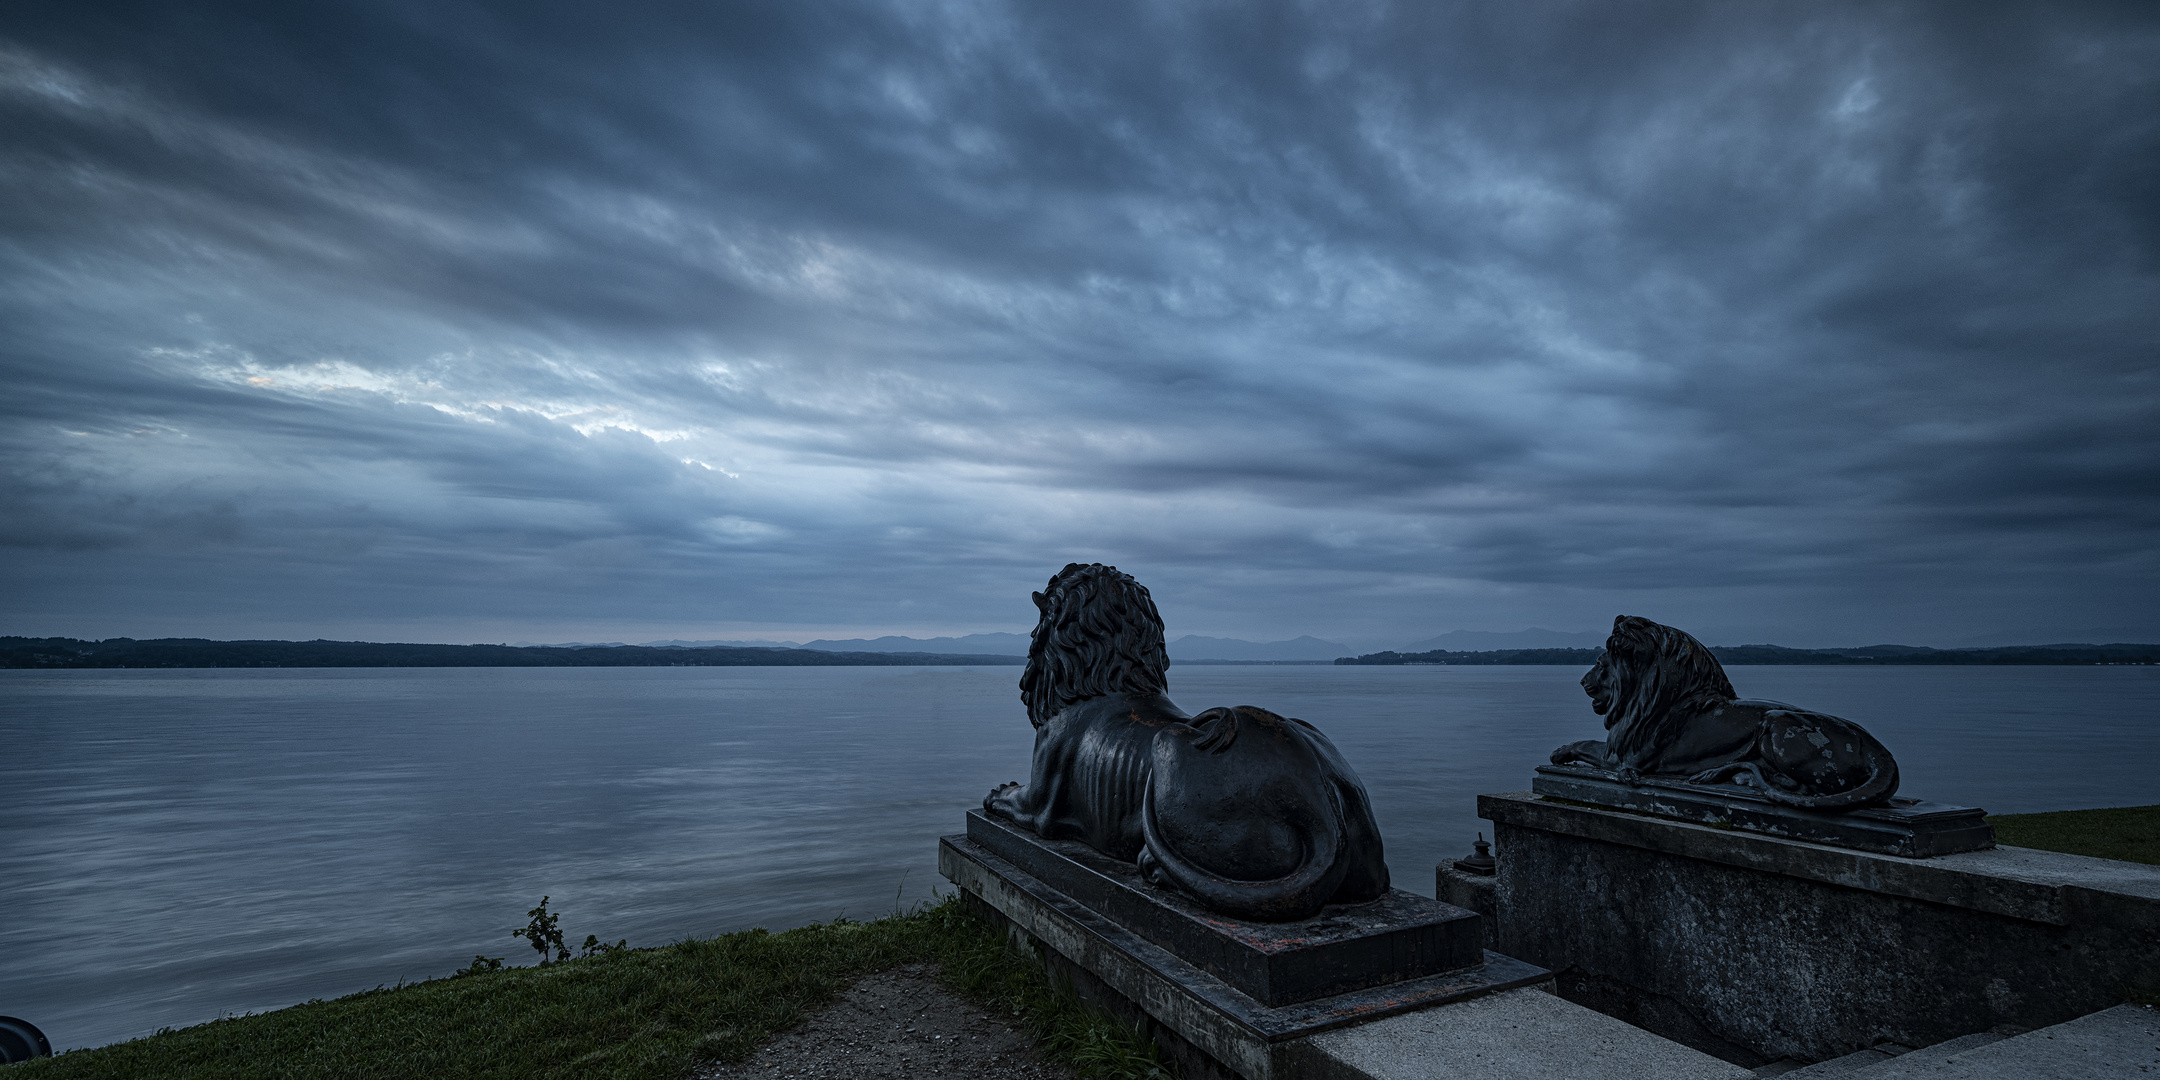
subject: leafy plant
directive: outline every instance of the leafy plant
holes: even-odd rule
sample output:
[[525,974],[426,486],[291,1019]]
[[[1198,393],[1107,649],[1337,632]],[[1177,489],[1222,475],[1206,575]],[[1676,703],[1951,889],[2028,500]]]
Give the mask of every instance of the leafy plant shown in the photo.
[[491,958],[476,954],[472,963],[466,967],[454,971],[450,977],[455,978],[480,974],[490,971],[501,970],[504,966],[504,958]]
[[595,935],[588,934],[583,945],[579,958],[589,958],[627,949],[627,939],[622,939],[615,943],[611,944],[599,941]]
[[539,954],[541,965],[548,963],[551,949],[557,961],[568,960],[571,955],[558,925],[559,915],[547,911],[549,897],[544,896],[539,905],[528,912],[529,922],[526,927],[511,931],[512,936],[525,939]]

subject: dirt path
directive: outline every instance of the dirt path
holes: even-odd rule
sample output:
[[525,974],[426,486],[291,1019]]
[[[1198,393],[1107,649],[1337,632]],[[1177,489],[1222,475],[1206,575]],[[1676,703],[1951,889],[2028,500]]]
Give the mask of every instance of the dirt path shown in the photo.
[[911,965],[867,976],[826,1009],[778,1036],[740,1064],[710,1064],[692,1072],[690,1080],[813,1078],[947,1077],[988,1079],[1073,1080],[1071,1070],[1042,1062],[1024,1032],[937,984],[928,965]]

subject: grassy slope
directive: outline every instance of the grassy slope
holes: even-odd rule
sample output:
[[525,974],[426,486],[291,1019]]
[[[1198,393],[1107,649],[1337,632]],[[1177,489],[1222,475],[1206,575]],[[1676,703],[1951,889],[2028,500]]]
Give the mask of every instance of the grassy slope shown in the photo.
[[[870,923],[840,921],[774,934],[757,930],[533,968],[516,968],[379,990],[211,1023],[16,1066],[7,1080],[162,1077],[174,1080],[446,1077],[679,1079],[698,1060],[743,1058],[770,1036],[822,1005],[861,974],[913,960],[937,961],[954,988],[993,1007],[1014,1011],[1043,1036],[1050,1053],[1101,1077],[1168,1076],[1162,1061],[1128,1030],[1053,990],[1030,960],[1006,947],[1002,933],[947,903]],[[2160,806],[1989,817],[2001,843],[2160,865]]]
[[868,923],[840,921],[774,934],[759,930],[530,968],[514,968],[371,991],[208,1024],[23,1064],[7,1071],[8,1080],[44,1080],[157,1076],[168,1080],[451,1077],[532,1079],[590,1077],[678,1080],[701,1059],[737,1060],[866,973],[913,960],[937,961],[953,987],[988,1005],[1016,1012],[1045,1037],[1048,1050],[1096,1076],[1168,1076],[1153,1050],[1115,1022],[1050,989],[1038,967],[1006,945],[1002,933],[949,900],[940,905]]
[[1990,816],[1987,820],[1993,827],[2001,844],[2149,864],[2160,864],[2160,806],[2138,807]]

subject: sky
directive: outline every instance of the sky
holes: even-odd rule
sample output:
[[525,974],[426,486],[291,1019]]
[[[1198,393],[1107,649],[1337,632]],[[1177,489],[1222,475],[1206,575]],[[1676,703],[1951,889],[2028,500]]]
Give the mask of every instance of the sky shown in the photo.
[[0,634],[473,641],[786,638],[1027,631],[1030,593],[1067,561],[1114,563],[1150,587],[1171,631],[1263,640],[1310,634],[1377,648],[1454,629],[1590,631],[1641,614],[1722,642],[1955,644],[1980,638],[2160,640],[2160,16],[2153,4],[1047,3],[946,2],[101,4],[11,3],[0,50]]

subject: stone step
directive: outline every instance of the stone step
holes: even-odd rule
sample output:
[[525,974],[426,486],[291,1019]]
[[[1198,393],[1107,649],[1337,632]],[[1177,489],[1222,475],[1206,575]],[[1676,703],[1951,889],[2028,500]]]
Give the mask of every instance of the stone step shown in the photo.
[[2121,1005],[2057,1025],[1943,1054],[1921,1051],[1876,1064],[1855,1075],[1855,1080],[2110,1080],[2123,1077],[2160,1076],[2160,1010],[2138,1005]]
[[[1898,1056],[1902,1068],[1914,1068],[1925,1062],[1945,1060],[1981,1046],[2001,1041],[2010,1036],[1993,1032],[1981,1032],[1953,1039]],[[1879,1071],[1869,1074],[1869,1080],[1874,1080],[1879,1075]]]
[[1829,1077],[1848,1077],[1860,1071],[1891,1060],[1907,1050],[1903,1047],[1885,1044],[1881,1047],[1868,1049],[1803,1067],[1766,1073],[1758,1069],[1757,1076],[1778,1076],[1788,1080],[1818,1080]]
[[1747,1080],[1749,1071],[1533,987],[1526,987],[1311,1035],[1315,1066],[1299,1074],[1338,1080]]
[[[1908,1065],[1919,1061],[1948,1058],[1964,1051],[2004,1039],[2009,1036],[1992,1032],[1983,1032],[1945,1041],[1919,1050],[1912,1050],[1890,1043],[1814,1065],[1788,1060],[1773,1063],[1755,1070],[1755,1076],[1761,1080],[1781,1076],[1789,1080],[1807,1080],[1811,1077],[1851,1075],[1861,1069],[1874,1067],[1892,1059],[1909,1058]],[[1870,1080],[1878,1074],[1869,1073]]]

